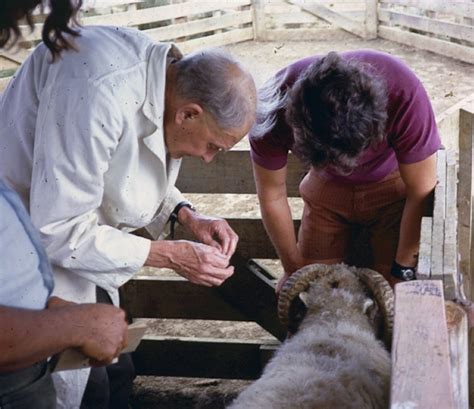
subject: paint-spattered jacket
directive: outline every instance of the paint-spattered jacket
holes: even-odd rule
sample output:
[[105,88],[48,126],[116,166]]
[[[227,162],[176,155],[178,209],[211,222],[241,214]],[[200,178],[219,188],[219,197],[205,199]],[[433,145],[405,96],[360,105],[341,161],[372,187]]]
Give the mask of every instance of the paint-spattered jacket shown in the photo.
[[[138,31],[113,27],[86,27],[75,41],[76,51],[67,51],[55,62],[44,45],[40,45],[24,63],[0,98],[0,178],[19,193],[35,225],[38,229],[54,270],[55,286],[54,294],[75,302],[94,302],[96,285],[108,291],[114,302],[118,302],[117,289],[142,267],[149,253],[150,241],[133,235],[128,232],[152,223],[154,232],[164,232],[170,214],[178,202],[184,199],[179,191],[174,187],[181,161],[169,158],[165,145],[163,123],[166,67],[171,57],[180,58],[180,52],[170,44],[156,44]],[[78,397],[68,397],[67,407],[74,408],[82,395],[83,379],[69,381],[76,386]]]

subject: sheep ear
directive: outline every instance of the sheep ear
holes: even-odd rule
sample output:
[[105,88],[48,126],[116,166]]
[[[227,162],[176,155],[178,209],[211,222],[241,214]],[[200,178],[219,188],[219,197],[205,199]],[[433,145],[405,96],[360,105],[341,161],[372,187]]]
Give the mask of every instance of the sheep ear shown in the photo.
[[308,292],[302,292],[298,295],[300,299],[303,302],[307,308],[308,304]]
[[363,307],[363,313],[366,314],[370,308],[374,305],[374,301],[371,299],[367,298],[364,302]]

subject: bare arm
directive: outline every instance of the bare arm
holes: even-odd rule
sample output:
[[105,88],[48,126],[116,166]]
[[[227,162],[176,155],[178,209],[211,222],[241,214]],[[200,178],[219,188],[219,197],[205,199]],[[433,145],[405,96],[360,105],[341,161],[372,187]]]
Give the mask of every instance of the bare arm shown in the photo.
[[421,219],[425,213],[429,202],[430,194],[433,190],[436,184],[436,155],[435,154],[422,161],[411,164],[399,164],[401,176],[406,186],[406,201],[401,221],[399,242],[396,257],[396,261],[400,264],[406,266],[415,266],[417,261],[417,255],[419,250],[419,246]]
[[124,312],[118,308],[103,304],[73,304],[65,302],[57,297],[53,297],[55,306],[45,310],[32,310],[0,306],[0,373],[13,371],[33,364],[68,348],[77,348],[97,363],[105,364],[111,362],[127,344],[127,326]]
[[254,163],[253,164],[254,176],[264,225],[281,261],[286,274],[288,276],[301,267],[302,263],[301,257],[297,248],[295,231],[287,196],[286,184],[287,168],[286,166],[276,171],[268,170]]

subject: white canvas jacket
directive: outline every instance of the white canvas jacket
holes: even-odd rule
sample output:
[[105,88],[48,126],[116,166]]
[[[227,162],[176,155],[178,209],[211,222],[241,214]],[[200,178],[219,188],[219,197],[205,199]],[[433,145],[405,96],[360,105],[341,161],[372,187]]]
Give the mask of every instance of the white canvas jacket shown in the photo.
[[[50,54],[44,45],[40,45],[25,62],[0,99],[0,177],[20,195],[40,233],[54,270],[56,295],[75,302],[94,302],[96,285],[108,291],[114,302],[118,303],[117,289],[142,267],[149,253],[150,241],[128,232],[152,223],[154,232],[163,232],[170,215],[176,204],[184,199],[175,186],[181,161],[169,158],[165,145],[163,123],[166,65],[169,54],[181,58],[179,51],[172,44],[157,44],[136,30],[100,26],[83,28],[75,43],[78,50],[63,53],[59,61],[52,63]],[[63,407],[78,408],[88,374],[82,370],[83,375],[68,379],[63,385],[69,392]],[[76,396],[71,395],[71,385],[75,385]]]

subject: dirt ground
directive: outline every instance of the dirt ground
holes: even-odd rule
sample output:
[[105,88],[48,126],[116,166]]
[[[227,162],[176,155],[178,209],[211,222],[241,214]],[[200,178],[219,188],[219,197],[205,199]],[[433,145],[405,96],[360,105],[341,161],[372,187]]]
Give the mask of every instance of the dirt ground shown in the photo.
[[[271,42],[246,42],[226,47],[233,53],[251,70],[255,77],[257,85],[261,85],[266,79],[279,69],[300,58],[313,54],[323,54],[332,50],[339,51],[366,48],[381,50],[401,58],[412,68],[422,81],[428,92],[436,115],[440,116],[444,111],[463,99],[474,93],[474,66],[428,52],[382,40],[363,41],[348,34],[333,41],[289,42],[285,43]],[[132,408],[179,409],[191,408],[212,409],[222,409],[249,382],[232,380],[198,379],[151,377],[137,377]],[[161,335],[179,336],[268,339],[272,336],[253,323],[236,323],[211,321],[151,320],[149,332]],[[258,204],[254,195],[221,195],[216,198],[204,195],[188,195],[202,212],[223,217],[232,215],[251,216],[259,216]],[[270,260],[263,261],[278,276],[281,272],[278,262]],[[442,134],[443,142],[448,148],[456,147],[456,141]],[[292,202],[293,213],[298,214],[301,210],[301,202],[295,198]],[[172,274],[170,271],[142,270],[141,274]]]

